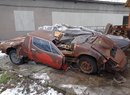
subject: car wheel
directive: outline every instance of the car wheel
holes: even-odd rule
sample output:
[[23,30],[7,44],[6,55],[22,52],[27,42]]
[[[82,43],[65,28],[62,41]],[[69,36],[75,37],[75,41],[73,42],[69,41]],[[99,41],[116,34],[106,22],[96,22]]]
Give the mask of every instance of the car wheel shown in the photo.
[[16,54],[16,50],[12,50],[9,52],[9,56],[12,63],[18,65],[23,64],[23,58],[21,58]]
[[96,62],[93,58],[89,57],[81,57],[79,60],[79,67],[82,72],[88,74],[92,74],[97,73],[97,67]]

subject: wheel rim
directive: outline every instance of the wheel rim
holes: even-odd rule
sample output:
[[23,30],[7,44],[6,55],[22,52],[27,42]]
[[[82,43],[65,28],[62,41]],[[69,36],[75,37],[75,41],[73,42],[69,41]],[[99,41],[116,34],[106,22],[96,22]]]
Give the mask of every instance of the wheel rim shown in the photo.
[[18,57],[16,53],[12,53],[10,57],[11,57],[12,62],[17,64],[21,62],[20,61],[19,55]]
[[84,73],[91,73],[93,69],[91,64],[85,61],[81,63],[80,68]]

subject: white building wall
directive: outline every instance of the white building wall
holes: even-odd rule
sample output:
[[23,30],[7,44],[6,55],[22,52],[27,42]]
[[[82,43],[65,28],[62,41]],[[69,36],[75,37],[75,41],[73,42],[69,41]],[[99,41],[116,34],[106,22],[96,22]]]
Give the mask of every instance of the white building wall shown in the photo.
[[30,30],[37,30],[39,26],[56,24],[57,23],[63,23],[71,25],[75,25],[92,26],[104,26],[108,23],[118,24],[122,24],[123,16],[123,15],[127,15],[130,11],[129,8],[126,8],[125,5],[122,4],[94,2],[80,2],[74,3],[76,2],[70,2],[67,0],[0,0],[0,40],[4,40],[12,38],[23,35],[27,35],[25,34],[32,31]]
[[62,23],[70,25],[74,25],[79,26],[77,25],[86,26],[106,26],[107,23],[111,23],[115,25],[122,25],[123,20],[123,16],[128,16],[128,14],[121,14],[105,13],[80,13],[64,12],[52,12],[52,22],[53,24],[58,23]]

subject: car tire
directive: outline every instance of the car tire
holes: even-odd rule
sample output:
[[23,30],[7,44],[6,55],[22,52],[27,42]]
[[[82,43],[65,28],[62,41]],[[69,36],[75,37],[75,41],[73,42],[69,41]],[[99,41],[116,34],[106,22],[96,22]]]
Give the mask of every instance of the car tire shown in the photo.
[[79,60],[79,64],[78,62],[80,70],[84,73],[89,74],[93,74],[97,73],[97,66],[96,62],[94,58],[85,56],[86,57],[81,57]]
[[12,63],[18,65],[23,64],[23,58],[19,58],[16,53],[16,50],[11,50],[9,53],[9,57]]

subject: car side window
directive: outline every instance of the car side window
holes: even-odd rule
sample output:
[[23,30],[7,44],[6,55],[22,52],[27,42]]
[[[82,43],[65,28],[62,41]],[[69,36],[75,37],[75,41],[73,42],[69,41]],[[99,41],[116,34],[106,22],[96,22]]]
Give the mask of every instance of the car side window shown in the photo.
[[55,47],[51,44],[51,48],[53,53],[56,54],[60,55],[60,54]]
[[33,38],[33,44],[40,49],[45,50],[43,51],[51,52],[51,49],[48,41],[44,40],[34,37]]

